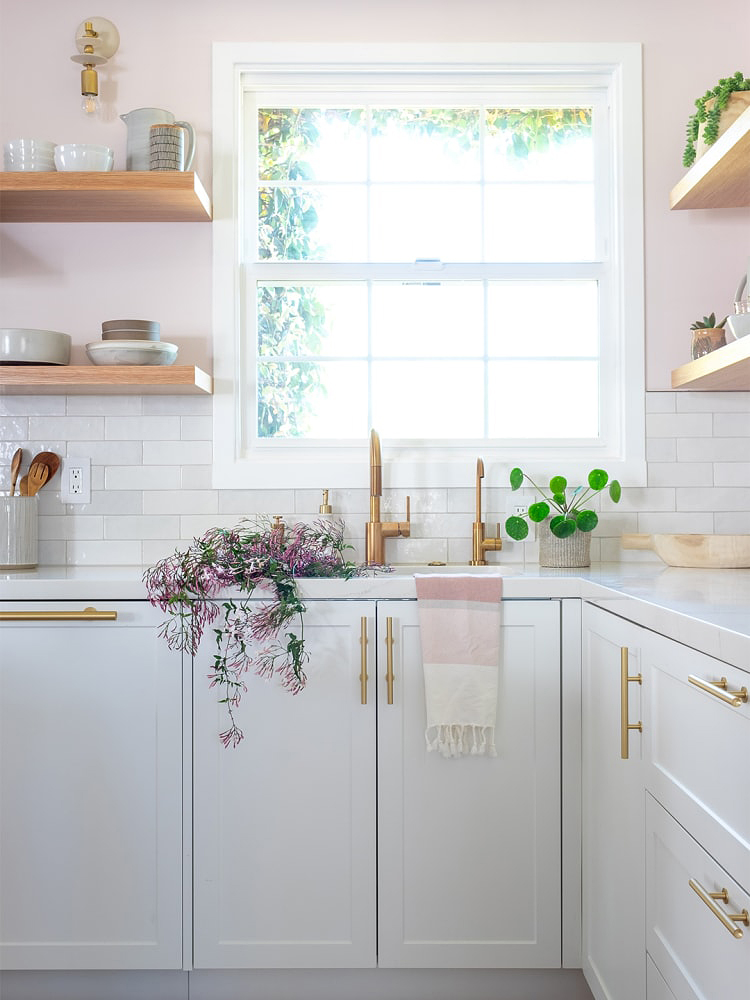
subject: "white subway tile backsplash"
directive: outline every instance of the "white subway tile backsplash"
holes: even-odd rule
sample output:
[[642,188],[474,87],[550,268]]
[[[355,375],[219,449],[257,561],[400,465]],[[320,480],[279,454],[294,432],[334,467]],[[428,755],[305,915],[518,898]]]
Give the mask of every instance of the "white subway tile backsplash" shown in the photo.
[[115,416],[106,418],[105,425],[105,436],[107,440],[175,441],[180,439],[180,418],[176,416]]
[[144,514],[213,514],[218,513],[218,495],[216,491],[204,490],[151,490],[144,493]]
[[109,516],[104,519],[104,534],[107,539],[128,539],[141,540],[147,538],[158,538],[173,537],[178,532],[179,520],[177,516],[145,516]]
[[32,439],[48,439],[74,441],[99,440],[103,439],[105,418],[101,416],[35,416],[29,416],[29,434]]
[[140,464],[127,466],[109,465],[105,468],[105,476],[104,485],[107,490],[142,490],[147,492],[153,490],[176,490],[180,488],[182,479],[179,466],[146,466]]
[[143,464],[180,465],[203,465],[210,464],[212,460],[212,442],[176,441],[150,441],[143,441]]
[[[326,482],[313,490],[215,490],[212,483],[211,397],[139,396],[21,397],[0,397],[0,489],[8,488],[10,456],[19,445],[31,455],[39,449],[89,457],[92,462],[92,500],[84,506],[60,503],[60,478],[40,493],[40,558],[46,563],[151,565],[215,526],[231,527],[255,515],[282,515],[286,522],[317,520]],[[646,394],[648,486],[624,486],[621,504],[615,506],[606,496],[591,503],[601,516],[592,541],[592,559],[639,561],[657,558],[653,553],[621,550],[620,537],[624,532],[701,532],[750,533],[750,393],[659,392]],[[385,489],[380,514],[387,520],[404,519],[406,495],[411,495],[412,533],[409,539],[390,539],[387,544],[388,559],[396,563],[446,562],[466,565],[471,557],[471,529],[475,511],[476,495],[473,466],[462,489]],[[353,546],[347,557],[360,562],[364,557],[364,526],[370,509],[367,470],[363,465],[362,489],[328,490],[334,517],[345,520],[345,539]],[[489,535],[494,535],[496,522],[503,523],[514,496],[504,480],[501,484],[491,464],[482,486],[482,515]],[[487,555],[489,563],[510,566],[538,560],[538,542],[515,543],[503,536],[503,551]]]

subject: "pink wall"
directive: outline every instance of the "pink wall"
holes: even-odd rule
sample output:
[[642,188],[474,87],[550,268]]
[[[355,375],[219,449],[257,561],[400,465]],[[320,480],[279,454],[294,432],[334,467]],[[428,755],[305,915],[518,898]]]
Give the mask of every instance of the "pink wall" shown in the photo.
[[[670,370],[689,359],[689,323],[700,314],[730,311],[733,293],[750,255],[750,211],[669,212],[668,192],[680,176],[685,126],[695,98],[736,69],[750,75],[750,7],[746,0],[722,0],[720,16],[702,0],[630,0],[628,5],[581,0],[567,6],[554,0],[460,0],[376,0],[288,0],[276,6],[254,0],[181,0],[113,0],[95,10],[68,0],[0,0],[0,139],[33,135],[55,141],[101,141],[115,148],[117,169],[124,167],[125,127],[117,115],[139,106],[162,106],[193,122],[198,133],[197,172],[211,190],[211,41],[641,41],[644,48],[644,77],[647,388],[668,389]],[[207,225],[5,225],[0,236],[0,326],[49,327],[73,334],[75,361],[83,361],[83,343],[99,338],[102,319],[134,315],[161,319],[163,339],[179,342],[181,362],[211,366],[211,227]],[[94,13],[114,20],[121,34],[121,49],[101,74],[105,121],[86,122],[78,107],[77,68],[71,61],[77,24]]]

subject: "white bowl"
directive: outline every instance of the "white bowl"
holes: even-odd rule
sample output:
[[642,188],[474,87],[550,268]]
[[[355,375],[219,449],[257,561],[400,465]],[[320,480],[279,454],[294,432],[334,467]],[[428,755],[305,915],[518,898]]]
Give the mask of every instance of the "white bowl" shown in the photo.
[[15,155],[28,155],[32,153],[44,153],[53,156],[56,143],[48,140],[29,138],[20,138],[11,140],[4,142],[4,152]]
[[114,152],[110,147],[90,144],[62,144],[55,147],[54,158],[56,167],[60,171],[84,171],[105,172],[113,170]]
[[164,342],[116,340],[107,340],[87,344],[85,350],[91,362],[96,365],[172,365],[177,357],[178,349],[176,345]]
[[26,171],[45,172],[56,171],[56,167],[54,161],[49,161],[25,160],[21,162],[9,162],[6,160],[4,164],[4,168],[6,172],[21,172]]
[[21,328],[0,328],[0,365],[67,365],[70,359],[71,339],[69,335],[55,331]]

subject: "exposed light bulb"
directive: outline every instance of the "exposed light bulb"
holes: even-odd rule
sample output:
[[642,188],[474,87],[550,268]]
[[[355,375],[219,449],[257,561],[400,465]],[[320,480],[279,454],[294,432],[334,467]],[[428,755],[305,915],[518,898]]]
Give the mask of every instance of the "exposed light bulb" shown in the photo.
[[88,116],[100,115],[100,102],[98,96],[94,94],[83,94],[81,100],[81,110]]

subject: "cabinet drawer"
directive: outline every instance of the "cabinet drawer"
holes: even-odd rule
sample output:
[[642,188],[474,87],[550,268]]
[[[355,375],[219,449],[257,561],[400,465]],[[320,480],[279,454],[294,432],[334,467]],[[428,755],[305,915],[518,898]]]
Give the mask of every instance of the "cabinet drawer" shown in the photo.
[[[747,988],[750,981],[750,927],[726,917],[750,909],[750,897],[729,875],[651,796],[647,795],[646,811],[647,861],[647,951],[676,997],[696,996],[697,1000],[747,1000]],[[726,888],[728,900],[711,900],[716,913],[705,903],[693,886],[702,887],[704,893],[717,893]],[[721,910],[727,922],[742,937],[735,937],[718,915]]]
[[714,856],[719,857],[746,890],[750,890],[750,796],[747,790],[745,749],[750,745],[750,704],[744,701],[731,705],[719,698],[725,691],[715,684],[725,678],[728,693],[750,688],[750,674],[670,640],[651,636],[644,652],[644,665],[650,679],[644,715],[644,730],[648,762],[647,785],[654,795]]

